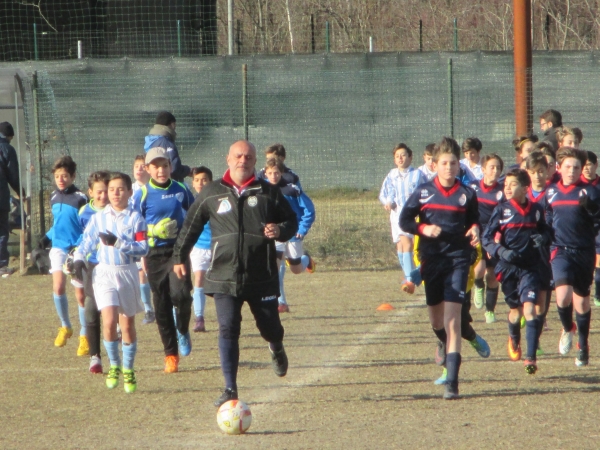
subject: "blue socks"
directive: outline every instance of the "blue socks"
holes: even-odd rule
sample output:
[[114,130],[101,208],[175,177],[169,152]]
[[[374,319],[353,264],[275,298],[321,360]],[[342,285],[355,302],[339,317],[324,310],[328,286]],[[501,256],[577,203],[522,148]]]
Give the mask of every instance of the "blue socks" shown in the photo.
[[454,388],[458,388],[458,376],[461,363],[461,357],[460,353],[454,352],[450,353],[447,353],[446,358],[447,377],[446,379],[448,384]]
[[110,361],[111,366],[116,366],[121,367],[121,360],[119,352],[119,340],[113,341],[109,341],[103,340],[104,346]]
[[397,252],[398,259],[406,280],[412,282],[411,272],[414,270],[413,263],[413,252]]
[[301,260],[301,264],[303,268],[303,270],[307,270],[306,269],[310,263],[310,259],[308,255],[302,255]]
[[[134,361],[137,350],[137,341],[128,344],[123,342],[122,348],[123,354],[123,370],[132,370],[134,365]],[[112,360],[111,363],[112,365]]]
[[403,264],[402,266],[406,280],[412,282],[411,273],[414,269],[413,264],[413,253],[411,252],[404,252],[406,253],[402,253],[403,259]]
[[526,321],[526,330],[527,352],[526,358],[535,361],[536,359],[536,353],[538,345],[538,328],[541,329],[543,324],[539,317],[534,318],[536,319]]
[[563,328],[566,332],[570,332],[572,328],[573,322],[573,305],[572,303],[567,306],[563,308],[564,307],[557,307],[558,312]]
[[[278,299],[279,304],[287,304],[286,299],[284,288],[284,278],[286,271],[286,266],[285,262],[280,263],[279,272],[279,279],[280,295]],[[304,260],[302,263],[304,267]],[[301,257],[304,258],[305,256]]]
[[222,371],[225,381],[225,388],[229,388],[237,391],[237,374],[239,359],[239,340],[226,339],[220,336],[219,336],[218,341],[220,358]]
[[80,332],[80,336],[86,336],[87,334],[87,330],[85,314],[85,308],[78,305],[79,319],[81,327]]
[[584,349],[588,347],[588,341],[590,325],[591,317],[591,308],[587,313],[583,314],[576,313],[576,320],[578,328],[579,341],[578,341],[580,349]]
[[196,317],[204,317],[204,311],[205,307],[206,299],[204,292],[204,288],[200,287],[194,287],[193,298],[193,304],[194,312]]
[[59,295],[53,294],[54,303],[59,317],[61,321],[63,327],[72,328],[71,323],[69,319],[68,308],[68,302],[66,294]]
[[146,284],[140,284],[140,288],[142,300],[143,304],[144,304],[145,312],[149,312],[153,311],[153,308],[151,302],[151,291],[150,286],[147,282]]

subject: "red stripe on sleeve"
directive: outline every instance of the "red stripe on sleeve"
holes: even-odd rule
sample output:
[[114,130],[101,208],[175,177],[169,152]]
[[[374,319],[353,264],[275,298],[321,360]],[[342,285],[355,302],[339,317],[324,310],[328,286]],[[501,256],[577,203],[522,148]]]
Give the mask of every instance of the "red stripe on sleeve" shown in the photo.
[[138,242],[143,241],[147,239],[147,232],[145,231],[142,231],[135,233],[135,241]]

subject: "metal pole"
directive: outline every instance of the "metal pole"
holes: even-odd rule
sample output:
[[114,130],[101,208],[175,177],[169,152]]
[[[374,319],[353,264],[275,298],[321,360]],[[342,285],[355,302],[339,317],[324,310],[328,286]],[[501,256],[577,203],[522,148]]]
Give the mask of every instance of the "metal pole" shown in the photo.
[[458,35],[457,18],[454,18],[454,52],[458,52]]
[[38,52],[37,33],[37,27],[36,23],[33,23],[33,27],[34,43],[34,60],[38,61]]
[[419,20],[419,51],[422,52],[423,50],[423,24],[422,20]]
[[181,47],[181,29],[180,20],[177,20],[177,34],[178,52],[178,56],[180,57],[182,56]]
[[369,52],[372,53],[374,52],[374,46],[373,37],[371,36],[369,36]]
[[329,53],[330,51],[330,25],[329,21],[326,21],[325,26],[325,39],[326,53]]
[[77,43],[77,51],[78,59],[83,59],[83,44],[81,40],[78,40]]
[[242,84],[243,92],[243,100],[242,104],[243,112],[243,119],[244,135],[246,140],[250,139],[249,138],[248,123],[248,91],[247,68],[247,64],[242,64],[243,86]]
[[524,135],[530,133],[533,129],[532,78],[532,57],[531,34],[531,0],[513,0],[513,6],[514,22],[513,26],[514,32],[514,73],[515,107],[516,135]]
[[453,67],[452,58],[448,58],[448,111],[449,129],[449,133],[450,137],[454,137],[454,130],[453,107]]
[[311,51],[314,55],[316,47],[315,42],[315,31],[314,14],[311,14],[310,17],[311,40]]
[[20,210],[21,223],[20,246],[20,273],[24,273],[25,269],[26,251],[26,227],[24,210],[24,206],[26,199],[22,192],[24,192],[23,188],[21,172],[22,164],[20,144],[19,118],[18,97],[16,82],[15,79],[14,105],[15,103],[15,121],[17,141],[18,170],[19,178],[19,188]]
[[38,179],[38,204],[40,219],[40,235],[44,235],[46,233],[45,220],[44,194],[43,183],[43,162],[40,131],[38,97],[37,93],[38,85],[38,75],[36,70],[33,75],[33,106],[35,138],[35,143],[38,167],[37,171]]
[[547,14],[546,17],[545,30],[546,46],[546,50],[549,50],[550,46],[550,24],[551,19],[549,14]]
[[228,0],[228,55],[234,55],[234,0]]
[[240,19],[237,19],[237,28],[236,32],[237,36],[237,51],[238,55],[241,54],[242,44],[241,38],[242,40],[241,32],[242,28]]

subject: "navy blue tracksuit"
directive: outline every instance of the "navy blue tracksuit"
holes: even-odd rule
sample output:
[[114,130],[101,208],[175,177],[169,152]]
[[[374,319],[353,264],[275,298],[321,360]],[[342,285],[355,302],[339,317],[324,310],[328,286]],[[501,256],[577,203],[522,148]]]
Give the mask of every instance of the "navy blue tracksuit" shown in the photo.
[[551,262],[555,286],[567,285],[572,286],[575,294],[585,297],[589,295],[595,267],[595,240],[600,222],[600,208],[592,214],[579,204],[580,196],[587,195],[590,201],[600,205],[600,199],[596,188],[579,180],[575,183],[566,187],[561,180],[549,186],[545,194],[546,208],[545,214],[548,225],[552,227],[554,234],[551,250]]
[[[477,198],[474,190],[457,180],[451,188],[446,188],[441,185],[437,177],[431,181],[420,185],[407,201],[402,210],[400,217],[400,228],[409,233],[420,235],[419,254],[422,276],[425,285],[427,305],[433,306],[445,301],[460,303],[464,301],[472,247],[466,233],[474,225],[479,224],[479,215]],[[437,238],[424,236],[422,230],[425,225],[438,225],[442,230]],[[419,218],[419,224],[414,220]]]

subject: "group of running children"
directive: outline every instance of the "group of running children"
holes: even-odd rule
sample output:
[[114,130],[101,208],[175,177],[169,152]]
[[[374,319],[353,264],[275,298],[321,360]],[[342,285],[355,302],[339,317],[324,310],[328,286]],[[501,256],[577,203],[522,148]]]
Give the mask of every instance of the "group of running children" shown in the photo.
[[444,367],[442,376],[434,382],[445,386],[444,399],[459,399],[458,378],[461,361],[461,338],[466,339],[481,357],[490,357],[490,346],[471,326],[471,294],[476,308],[485,308],[485,323],[496,323],[495,310],[500,283],[509,310],[507,354],[512,361],[521,360],[521,329],[525,328],[525,372],[534,375],[537,370],[536,357],[544,353],[539,344],[553,289],[563,330],[559,342],[559,354],[568,355],[578,332],[576,366],[587,366],[589,361],[590,300],[591,286],[595,280],[595,304],[600,307],[600,275],[597,238],[600,227],[600,199],[597,155],[591,152],[578,149],[583,137],[579,129],[563,126],[560,112],[549,109],[539,117],[544,139],[540,141],[535,134],[520,136],[513,141],[517,162],[504,173],[504,161],[496,154],[481,155],[482,143],[478,138],[467,138],[460,148],[456,140],[445,137],[439,143],[427,145],[424,154],[424,166],[412,168],[412,151],[404,144],[397,145],[393,151],[396,167],[387,176],[381,189],[379,199],[389,213],[393,238],[405,278],[400,288],[409,295],[423,282],[431,325],[438,340],[435,356],[436,363]]
[[[103,374],[100,343],[101,337],[110,363],[105,385],[111,389],[116,388],[122,375],[125,393],[134,393],[138,387],[133,364],[137,349],[135,314],[146,312],[142,324],[157,323],[165,354],[165,373],[178,372],[179,357],[189,355],[192,349],[189,330],[192,304],[195,315],[194,332],[205,332],[203,279],[211,263],[211,238],[210,225],[205,227],[189,257],[194,277],[193,284],[189,275],[180,281],[173,272],[172,252],[187,211],[194,201],[194,196],[186,184],[172,179],[173,152],[161,147],[152,147],[144,154],[135,157],[133,168],[134,181],[122,172],[96,171],[89,175],[87,196],[75,186],[76,164],[70,156],[62,156],[51,167],[56,188],[50,199],[54,225],[38,243],[39,249],[49,249],[55,306],[61,323],[54,343],[56,347],[64,347],[74,332],[69,316],[66,288],[67,275],[71,275],[79,310],[80,332],[77,356],[90,356],[89,372]],[[297,235],[288,242],[277,242],[277,256],[280,269],[279,313],[290,312],[283,289],[283,280],[287,265],[293,273],[314,272],[316,265],[301,243],[315,221],[315,209],[310,199],[303,191],[297,175],[284,165],[286,150],[280,143],[266,149],[266,164],[259,176],[280,188],[297,215],[299,226]],[[211,170],[201,165],[191,170],[192,188],[197,194],[214,179]]]
[[[410,294],[423,282],[431,325],[438,341],[434,359],[444,370],[436,383],[445,385],[444,399],[459,398],[458,377],[461,361],[461,339],[465,338],[481,357],[490,357],[490,346],[471,326],[471,293],[476,308],[485,308],[485,322],[496,323],[495,310],[500,282],[508,307],[508,355],[513,362],[521,359],[521,328],[525,327],[525,369],[528,374],[537,373],[536,357],[543,353],[539,344],[553,289],[563,329],[558,352],[568,354],[578,331],[576,366],[586,366],[589,360],[590,286],[596,280],[595,304],[600,306],[600,276],[594,244],[600,224],[600,200],[597,155],[578,149],[583,137],[580,130],[562,126],[561,114],[551,109],[540,116],[540,127],[547,133],[542,141],[532,134],[514,139],[517,162],[504,173],[504,161],[496,154],[481,155],[482,143],[478,138],[467,138],[461,147],[450,137],[425,147],[423,167],[412,168],[413,153],[405,143],[393,149],[395,167],[385,179],[379,197],[390,217],[392,235],[405,278],[401,289]],[[134,366],[137,344],[134,315],[145,311],[144,325],[156,321],[165,351],[165,373],[178,372],[179,356],[188,356],[192,348],[189,330],[192,304],[196,318],[193,332],[205,332],[203,279],[211,263],[210,227],[206,226],[189,257],[195,279],[179,280],[172,271],[172,249],[194,196],[186,185],[171,178],[173,153],[157,146],[134,159],[134,183],[126,173],[98,171],[88,176],[88,197],[75,187],[76,165],[69,155],[57,159],[52,169],[56,188],[50,199],[54,224],[38,245],[49,249],[55,306],[61,323],[54,345],[63,348],[73,333],[66,294],[66,275],[71,275],[79,308],[80,332],[77,356],[90,355],[90,373],[103,373],[100,351],[100,330],[110,363],[105,385],[115,389],[122,373],[126,393],[137,389]],[[279,313],[289,312],[283,285],[287,265],[294,274],[315,271],[315,263],[301,246],[315,219],[315,208],[303,190],[297,175],[284,165],[286,150],[280,143],[266,149],[266,164],[258,176],[279,187],[297,215],[300,229],[292,240],[276,244],[280,283]],[[198,193],[214,179],[210,169],[200,166],[191,170],[192,188]]]

